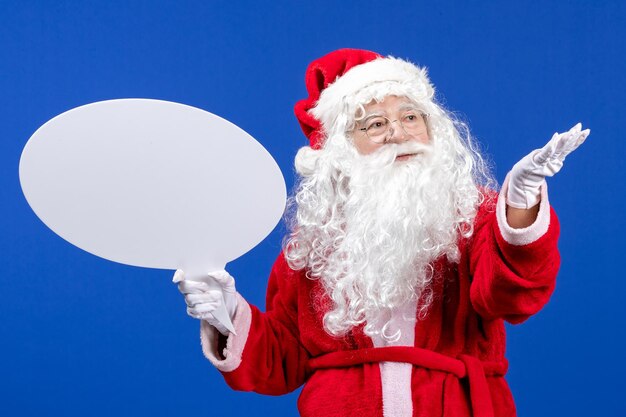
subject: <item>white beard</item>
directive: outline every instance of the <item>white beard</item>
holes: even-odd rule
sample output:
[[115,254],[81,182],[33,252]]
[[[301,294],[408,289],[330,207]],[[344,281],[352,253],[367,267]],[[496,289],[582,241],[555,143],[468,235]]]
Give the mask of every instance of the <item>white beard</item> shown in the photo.
[[[324,317],[324,326],[331,335],[342,335],[355,326],[365,324],[364,332],[370,336],[379,335],[388,340],[397,340],[401,334],[387,327],[392,312],[410,301],[418,301],[418,317],[424,317],[433,298],[429,288],[434,275],[431,262],[444,255],[452,262],[458,262],[457,242],[460,232],[470,229],[479,192],[470,177],[447,167],[455,167],[456,159],[440,146],[412,143],[386,145],[374,154],[366,156],[338,152],[330,157],[333,166],[344,167],[332,180],[332,194],[322,184],[324,179],[307,178],[310,186],[301,188],[296,198],[298,205],[297,225],[287,250],[287,258],[293,266],[307,267],[312,278],[321,280],[326,292],[334,304]],[[397,155],[410,151],[419,151],[418,155],[407,161],[395,161]],[[322,171],[313,175],[329,175]]]

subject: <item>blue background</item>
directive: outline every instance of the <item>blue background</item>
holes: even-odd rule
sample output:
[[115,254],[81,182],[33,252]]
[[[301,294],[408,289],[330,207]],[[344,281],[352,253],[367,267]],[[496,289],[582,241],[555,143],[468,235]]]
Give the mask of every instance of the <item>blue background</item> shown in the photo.
[[[183,300],[171,280],[172,271],[149,270],[112,263],[83,252],[59,238],[38,220],[23,198],[17,177],[20,152],[31,134],[47,120],[71,108],[99,100],[128,97],[156,98],[184,103],[208,110],[234,122],[257,138],[278,161],[290,189],[293,184],[293,155],[306,142],[292,113],[293,103],[305,95],[303,74],[309,61],[339,47],[365,48],[405,58],[427,67],[444,103],[466,119],[492,161],[499,182],[517,159],[545,143],[555,130],[564,131],[580,120],[593,131],[586,143],[567,159],[563,171],[549,181],[551,202],[559,214],[562,227],[561,247],[563,262],[552,301],[526,324],[508,328],[509,381],[521,416],[624,416],[624,374],[625,282],[620,262],[625,257],[621,237],[624,230],[624,158],[626,147],[622,131],[625,103],[626,9],[623,2],[563,1],[502,2],[390,2],[102,1],[0,1],[0,210],[0,416],[16,416],[257,415],[296,415],[296,394],[276,398],[231,391],[200,352],[197,322],[186,316]],[[285,229],[281,224],[261,245],[228,266],[248,301],[263,307],[266,279]]]

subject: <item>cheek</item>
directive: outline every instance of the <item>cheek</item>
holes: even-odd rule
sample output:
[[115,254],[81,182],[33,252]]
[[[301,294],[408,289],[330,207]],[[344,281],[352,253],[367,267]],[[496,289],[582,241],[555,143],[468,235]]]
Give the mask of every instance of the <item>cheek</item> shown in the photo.
[[415,141],[420,142],[418,143],[429,144],[430,143],[430,139],[428,134],[427,132],[416,136],[415,139]]
[[355,140],[354,145],[360,155],[367,155],[372,153],[379,149],[379,148],[384,145],[380,144],[376,144],[368,140]]

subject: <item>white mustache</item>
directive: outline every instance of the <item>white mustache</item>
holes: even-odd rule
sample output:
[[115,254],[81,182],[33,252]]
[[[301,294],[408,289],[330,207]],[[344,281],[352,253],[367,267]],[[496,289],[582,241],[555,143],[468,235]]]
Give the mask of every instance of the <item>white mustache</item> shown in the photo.
[[430,152],[432,150],[432,146],[430,145],[417,142],[406,142],[399,144],[390,144],[396,156],[411,154],[421,154]]
[[411,141],[413,142],[393,143],[387,144],[372,154],[366,156],[366,163],[375,165],[380,164],[386,165],[391,164],[395,161],[398,156],[413,154],[424,155],[429,155],[432,151],[432,145]]

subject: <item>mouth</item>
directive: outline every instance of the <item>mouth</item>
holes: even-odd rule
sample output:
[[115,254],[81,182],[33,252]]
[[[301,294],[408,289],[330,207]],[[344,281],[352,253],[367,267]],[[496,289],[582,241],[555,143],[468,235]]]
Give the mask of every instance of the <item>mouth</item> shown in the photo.
[[406,161],[412,158],[417,154],[415,153],[409,153],[407,154],[403,154],[399,155],[396,157],[396,161]]

